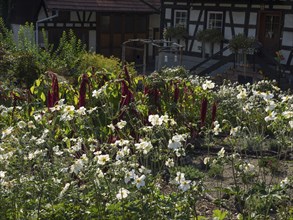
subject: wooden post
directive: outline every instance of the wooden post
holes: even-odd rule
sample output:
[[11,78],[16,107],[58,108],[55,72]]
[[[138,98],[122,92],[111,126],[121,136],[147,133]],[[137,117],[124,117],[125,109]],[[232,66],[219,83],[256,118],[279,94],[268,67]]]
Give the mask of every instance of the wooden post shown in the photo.
[[146,74],[146,63],[147,49],[147,45],[148,44],[144,43],[144,48],[143,63],[143,74]]

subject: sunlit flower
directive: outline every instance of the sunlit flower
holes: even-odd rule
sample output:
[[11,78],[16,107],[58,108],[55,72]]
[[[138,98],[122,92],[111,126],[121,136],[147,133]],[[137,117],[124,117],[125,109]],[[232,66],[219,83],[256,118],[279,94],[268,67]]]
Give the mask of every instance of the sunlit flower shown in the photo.
[[107,161],[108,162],[110,159],[110,158],[108,154],[104,154],[106,155],[100,155],[99,154],[97,163],[101,165],[105,165]]
[[265,120],[266,122],[275,120],[276,118],[276,112],[273,111],[269,113],[269,115],[265,117]]
[[276,105],[274,101],[268,101],[268,104],[265,109],[266,112],[274,110],[276,107]]
[[176,175],[174,182],[177,184],[179,184],[183,181],[185,181],[185,174],[181,172],[177,172]]
[[281,188],[285,188],[285,185],[286,187],[289,183],[289,180],[287,176],[285,179],[281,180],[280,185]]
[[236,97],[238,98],[236,99],[245,99],[247,97],[247,93],[246,89],[243,88]]
[[265,101],[268,101],[274,97],[274,94],[273,94],[269,92],[263,92],[259,94],[261,98],[262,97]]
[[237,134],[241,128],[240,126],[236,126],[238,127],[232,128],[230,130],[230,135],[233,136],[237,135]]
[[59,198],[62,198],[64,194],[68,189],[70,187],[70,183],[66,183],[64,187],[60,193],[59,196]]
[[212,89],[215,87],[215,83],[210,80],[206,80],[204,84],[202,86],[203,90]]
[[148,153],[153,147],[151,143],[152,142],[146,141],[145,141],[141,139],[140,142],[141,143],[136,143],[135,146],[138,151],[143,152],[143,154],[148,154]]
[[134,170],[128,171],[126,172],[124,177],[124,181],[126,184],[132,179],[134,179],[135,175],[135,170],[133,169]]
[[292,118],[293,116],[293,111],[285,111],[281,114],[287,119]]
[[119,200],[126,198],[128,197],[126,196],[128,196],[130,192],[126,189],[124,188],[120,188],[117,194],[116,193],[116,198]]
[[205,157],[203,161],[203,162],[206,166],[210,161],[210,157]]
[[219,158],[223,158],[225,154],[225,152],[224,148],[221,148],[221,149],[217,154]]
[[86,108],[83,106],[80,107],[80,108],[76,110],[76,113],[80,115],[86,115]]
[[292,129],[293,129],[293,120],[289,121],[289,124]]
[[5,177],[6,171],[0,171],[0,178],[4,179],[3,178]]
[[222,132],[222,128],[221,130],[220,125],[218,122],[219,121],[216,121],[212,124],[214,125],[213,132],[216,136],[217,135],[221,132]]
[[139,177],[137,176],[134,177],[134,183],[138,189],[141,187],[145,186],[145,181],[144,181],[146,177],[147,176],[143,175]]
[[179,184],[178,188],[185,192],[186,191],[189,189],[190,189],[190,185],[191,181],[189,180],[182,180],[184,181],[180,181],[180,186]]
[[24,128],[27,124],[23,121],[19,121],[17,124],[20,129]]
[[148,120],[152,125],[153,126],[158,126],[162,125],[163,122],[163,118],[159,117],[159,115],[149,115]]
[[114,132],[115,131],[115,127],[112,123],[106,126],[109,128]]
[[168,158],[165,163],[166,166],[169,167],[174,167],[174,160],[172,158]]
[[182,145],[180,142],[176,142],[171,140],[169,140],[168,148],[171,149],[175,150],[180,148]]
[[12,133],[13,129],[13,127],[8,127],[8,128],[2,131],[2,139],[3,139]]
[[70,173],[74,173],[77,174],[83,169],[84,165],[84,163],[82,159],[78,159],[74,162],[73,166],[72,164],[70,168]]
[[122,120],[116,124],[119,129],[121,129],[125,127],[127,123],[126,121]]

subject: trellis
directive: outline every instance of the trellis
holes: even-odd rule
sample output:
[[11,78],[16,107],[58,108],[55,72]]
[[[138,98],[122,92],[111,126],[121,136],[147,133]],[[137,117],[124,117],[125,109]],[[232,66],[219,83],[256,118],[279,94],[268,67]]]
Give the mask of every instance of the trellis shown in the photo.
[[[139,51],[143,51],[143,64],[141,65],[143,68],[143,74],[147,73],[146,72],[147,62],[147,51],[149,46],[152,46],[158,48],[158,61],[157,70],[161,69],[164,65],[163,64],[168,62],[169,58],[170,55],[174,56],[173,62],[174,61],[177,65],[182,65],[182,56],[183,46],[179,44],[174,42],[161,39],[162,40],[144,39],[129,39],[122,44],[122,61],[123,65],[125,64],[126,60],[126,49],[134,50]],[[143,48],[139,47],[130,46],[131,43],[136,43],[134,42],[138,42],[143,44]]]

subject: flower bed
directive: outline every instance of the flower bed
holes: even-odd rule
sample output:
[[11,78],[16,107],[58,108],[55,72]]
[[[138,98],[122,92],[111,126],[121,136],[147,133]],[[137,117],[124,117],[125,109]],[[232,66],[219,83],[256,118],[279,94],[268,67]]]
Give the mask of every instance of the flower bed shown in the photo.
[[[292,215],[292,162],[288,161],[292,157],[293,117],[293,100],[291,94],[280,91],[273,82],[262,81],[254,85],[240,85],[226,83],[220,86],[215,85],[210,79],[191,76],[181,67],[170,69],[165,69],[148,77],[138,76],[124,68],[119,74],[101,70],[84,74],[80,77],[78,86],[71,85],[65,81],[58,83],[58,77],[53,73],[41,76],[28,91],[9,91],[2,86],[2,96],[6,98],[5,105],[0,106],[0,127],[1,131],[0,148],[0,215],[5,219],[209,219],[213,217],[217,219],[264,219],[268,218],[291,219]],[[202,212],[202,207],[207,201],[212,209],[207,213]],[[282,166],[288,166],[287,170],[283,171]]]

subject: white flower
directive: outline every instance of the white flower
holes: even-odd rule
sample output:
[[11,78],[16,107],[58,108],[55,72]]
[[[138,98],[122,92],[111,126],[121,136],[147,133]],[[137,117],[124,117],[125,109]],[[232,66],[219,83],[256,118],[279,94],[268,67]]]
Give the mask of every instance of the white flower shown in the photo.
[[35,129],[36,128],[33,121],[29,121],[27,124],[29,129],[30,128]]
[[215,83],[214,83],[210,80],[206,80],[204,84],[202,86],[203,90],[212,89],[215,87]]
[[116,195],[116,198],[119,200],[126,198],[127,198],[127,197],[130,192],[126,189],[122,188],[121,187]]
[[190,189],[190,185],[191,181],[189,180],[185,180],[181,181],[179,186],[177,187],[180,189],[185,192],[186,191],[189,189]]
[[13,129],[13,127],[8,127],[8,128],[2,131],[2,139],[6,137],[12,133]]
[[132,179],[135,179],[133,178],[137,175],[135,175],[135,171],[133,170],[129,171],[128,170],[125,174],[124,181],[126,184]]
[[285,111],[281,114],[287,119],[292,118],[293,116],[293,111]]
[[219,158],[223,158],[225,153],[225,152],[224,148],[221,148],[221,149],[217,154]]
[[77,174],[83,169],[84,165],[83,159],[78,159],[78,161],[77,159],[73,165],[71,165],[70,169],[70,173],[74,173]]
[[267,92],[263,92],[259,94],[261,98],[262,97],[265,101],[268,101],[274,97],[274,94]]
[[126,156],[124,155],[129,155],[130,151],[130,150],[126,145],[124,148],[119,150],[116,155],[116,160],[119,160],[123,158],[124,157]]
[[248,96],[247,95],[246,89],[243,88],[236,97],[238,98],[236,99],[244,99]]
[[158,126],[162,125],[163,121],[163,118],[159,117],[159,115],[149,115],[148,120],[152,125],[153,126],[159,125]]
[[26,125],[27,124],[23,121],[19,121],[17,124],[20,129],[24,128]]
[[214,125],[213,132],[215,135],[218,135],[220,131],[221,133],[222,129],[220,127],[220,123],[219,125],[218,121],[216,121],[212,124]]
[[114,132],[115,131],[115,127],[112,123],[106,126],[109,128]]
[[134,177],[134,183],[138,189],[141,187],[145,186],[145,181],[144,181],[146,177],[147,176],[143,175],[139,177],[137,176]]
[[174,167],[174,160],[172,158],[168,158],[166,162],[165,163],[166,166],[169,167]]
[[267,112],[271,111],[275,109],[276,105],[274,101],[268,101],[268,105],[266,106],[265,111]]
[[6,171],[0,171],[0,178],[4,179],[3,178],[5,177]]
[[178,172],[176,173],[177,177],[176,175],[174,182],[177,184],[179,184],[183,181],[185,181],[185,174],[180,172]]
[[136,143],[135,146],[138,151],[143,152],[143,154],[148,154],[153,147],[151,143],[152,142],[145,141],[141,139],[140,138],[140,143]]
[[150,174],[151,172],[152,171],[143,166],[142,165],[139,169],[139,172],[142,174]]
[[281,188],[285,188],[285,186],[289,184],[289,180],[287,176],[286,178],[281,181],[280,184]]
[[231,136],[236,136],[239,131],[241,127],[239,126],[238,126],[234,128],[231,128],[230,133]]
[[101,165],[105,165],[107,161],[108,162],[110,159],[110,158],[108,154],[104,154],[106,155],[99,155],[98,158],[98,162],[97,163]]
[[72,105],[69,105],[65,106],[63,110],[65,112],[63,113],[71,114],[69,113],[74,113],[75,107]]
[[265,120],[266,122],[275,120],[276,118],[276,112],[273,111],[269,113],[269,115],[265,117]]
[[70,185],[70,183],[66,183],[64,187],[60,193],[59,196],[59,198],[62,198],[64,194],[68,189]]
[[175,150],[179,149],[182,145],[180,142],[174,142],[171,140],[169,140],[168,148]]
[[205,157],[203,161],[203,162],[206,166],[209,162],[210,160],[210,157]]
[[182,134],[182,135],[177,134],[172,137],[172,141],[177,142],[185,141],[186,139],[186,135]]
[[76,113],[80,115],[86,115],[86,108],[82,106],[80,108],[76,110]]
[[167,115],[162,115],[160,118],[164,123],[168,123],[169,120],[169,116]]
[[128,122],[122,120],[116,124],[119,129],[121,129],[125,127],[127,123]]
[[289,121],[289,124],[292,129],[293,129],[293,120]]

